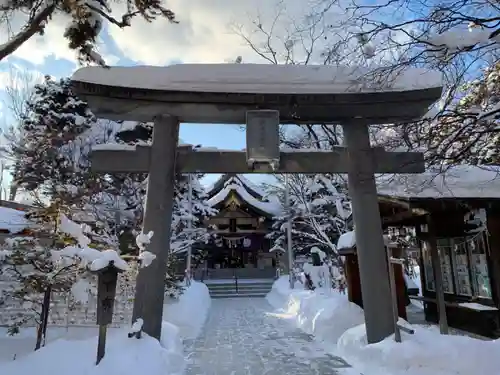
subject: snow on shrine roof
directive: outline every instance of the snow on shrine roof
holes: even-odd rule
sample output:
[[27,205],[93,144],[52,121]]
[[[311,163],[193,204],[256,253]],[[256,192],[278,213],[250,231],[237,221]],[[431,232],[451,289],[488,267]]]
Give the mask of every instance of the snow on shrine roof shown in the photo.
[[250,192],[253,196],[257,196],[259,198],[266,196],[266,192],[248,179],[241,174],[223,174],[220,178],[215,181],[212,185],[208,187],[207,192],[209,196],[217,192],[229,183],[235,180],[235,179],[242,183],[247,190],[250,190]]
[[247,204],[256,209],[272,216],[277,216],[283,211],[279,202],[273,201],[260,200],[258,199],[248,192],[242,181],[236,176],[232,176],[227,181],[222,189],[215,194],[208,200],[208,204],[213,207],[224,201],[232,191],[236,192]]
[[441,174],[435,171],[428,171],[422,174],[414,175],[399,175],[388,180],[381,178],[377,181],[378,189],[378,193],[382,195],[405,199],[432,198],[436,199],[443,198],[500,198],[500,167],[481,167],[466,165],[458,165],[451,168]]
[[78,69],[72,76],[73,81],[129,88],[188,92],[221,93],[289,94],[332,94],[356,92],[401,91],[442,87],[443,73],[424,69],[412,68],[393,73],[388,79],[378,83],[376,79],[364,79],[367,74],[374,71],[363,67],[356,67],[316,65],[232,64],[178,64],[164,67],[142,66],[104,68],[100,67],[86,67]]

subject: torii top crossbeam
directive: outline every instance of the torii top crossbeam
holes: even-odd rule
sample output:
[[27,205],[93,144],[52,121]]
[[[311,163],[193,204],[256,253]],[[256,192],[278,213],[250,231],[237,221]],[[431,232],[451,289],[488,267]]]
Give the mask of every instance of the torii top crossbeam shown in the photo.
[[383,76],[377,71],[348,67],[253,64],[182,64],[163,67],[135,66],[131,67],[86,67],[75,72],[72,78],[74,89],[80,98],[85,99],[98,117],[119,120],[151,121],[153,114],[166,113],[177,117],[180,122],[199,123],[221,123],[244,124],[246,111],[254,109],[279,110],[281,123],[343,123],[354,118],[364,118],[370,124],[399,122],[413,120],[424,115],[428,107],[440,97],[442,90],[441,73],[419,69],[411,69]]

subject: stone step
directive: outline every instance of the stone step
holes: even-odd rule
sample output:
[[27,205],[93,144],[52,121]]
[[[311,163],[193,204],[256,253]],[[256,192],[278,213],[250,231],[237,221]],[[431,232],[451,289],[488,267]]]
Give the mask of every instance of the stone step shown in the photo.
[[209,290],[209,291],[211,295],[216,294],[232,294],[237,293],[242,294],[255,293],[266,294],[270,292],[270,289],[243,289],[245,290],[240,289],[239,288],[237,292],[236,289],[229,289],[227,290]]
[[269,291],[272,287],[272,284],[221,284],[219,285],[207,285],[208,289],[211,290],[229,290],[234,289],[237,287],[239,289],[245,290],[250,289],[269,289]]
[[267,293],[220,293],[212,294],[211,292],[211,298],[215,299],[224,298],[265,298]]

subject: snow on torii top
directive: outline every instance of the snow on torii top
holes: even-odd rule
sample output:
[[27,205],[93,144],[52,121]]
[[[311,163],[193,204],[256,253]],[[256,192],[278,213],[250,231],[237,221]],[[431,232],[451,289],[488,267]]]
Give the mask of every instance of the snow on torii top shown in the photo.
[[[398,70],[385,75],[382,83],[376,69],[363,67],[312,65],[235,64],[178,64],[164,67],[146,66],[118,67],[105,68],[101,67],[86,67],[78,69],[72,76],[73,81],[128,88],[190,92],[276,94],[328,94],[387,91],[403,91],[442,87],[443,76],[440,72],[417,68],[409,68],[402,71]],[[366,79],[367,75],[379,79]]]

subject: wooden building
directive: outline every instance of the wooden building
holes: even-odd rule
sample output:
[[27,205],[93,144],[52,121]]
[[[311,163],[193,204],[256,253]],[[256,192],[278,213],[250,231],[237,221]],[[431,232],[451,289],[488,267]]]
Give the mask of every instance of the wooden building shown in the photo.
[[226,174],[221,177],[208,192],[209,204],[218,210],[218,214],[208,219],[206,223],[216,235],[216,240],[205,246],[200,245],[208,253],[203,265],[194,271],[195,278],[202,279],[211,278],[216,279],[231,278],[235,276],[242,278],[271,278],[275,277],[280,255],[274,252],[270,252],[271,242],[266,237],[270,230],[273,217],[281,212],[281,207],[278,201],[265,198],[265,193],[242,175]]
[[379,186],[379,204],[384,227],[414,227],[420,247],[419,261],[422,286],[422,296],[414,297],[423,301],[426,321],[438,322],[438,313],[435,276],[441,274],[447,321],[450,326],[462,329],[488,337],[500,338],[500,181],[497,177],[500,168],[483,169],[470,166],[457,166],[442,174],[424,173],[426,174],[400,177],[404,180],[392,180]]
[[[363,308],[363,304],[360,275],[355,235],[355,231],[351,231],[341,235],[338,241],[337,246],[338,254],[344,257],[344,267],[347,285],[348,296],[348,300]],[[405,285],[405,280],[404,271],[402,265],[392,264],[394,272],[394,280],[396,287],[396,296],[397,300],[398,316],[407,320],[406,308],[407,302],[407,293]],[[391,241],[384,235],[385,250],[392,256],[390,257],[401,258],[403,249],[396,243]]]

